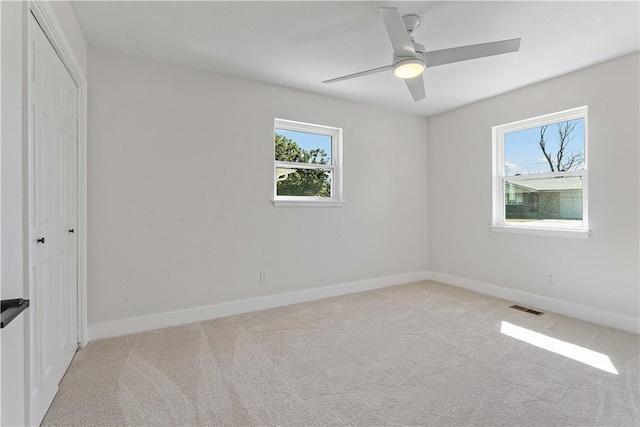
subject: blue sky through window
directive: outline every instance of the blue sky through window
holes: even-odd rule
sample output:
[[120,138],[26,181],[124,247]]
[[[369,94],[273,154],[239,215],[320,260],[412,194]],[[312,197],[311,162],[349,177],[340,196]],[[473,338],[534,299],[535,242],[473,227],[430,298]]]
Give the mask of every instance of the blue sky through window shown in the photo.
[[[505,134],[505,168],[506,175],[526,174],[535,173],[543,173],[551,171],[548,163],[539,145],[540,133],[540,126],[512,132]],[[565,150],[565,156],[571,153],[581,153],[584,159],[584,119],[581,118],[569,121],[577,123],[572,134],[573,137]],[[547,153],[551,155],[553,160],[558,152],[559,142],[557,124],[549,124],[545,134],[546,147]],[[582,169],[584,166],[582,164],[576,169]]]
[[327,156],[327,163],[331,165],[331,136],[296,131],[292,131],[280,129],[275,129],[275,133],[292,140],[298,144],[304,150],[308,151],[319,148],[324,150]]

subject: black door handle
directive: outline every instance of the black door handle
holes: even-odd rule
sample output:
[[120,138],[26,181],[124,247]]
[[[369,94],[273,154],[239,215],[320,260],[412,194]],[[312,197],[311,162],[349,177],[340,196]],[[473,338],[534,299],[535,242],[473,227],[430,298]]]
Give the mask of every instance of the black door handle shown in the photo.
[[74,233],[74,229],[69,229],[68,232],[70,233]]
[[45,238],[43,237],[38,239],[37,238],[37,243],[43,243],[44,245],[45,241]]
[[23,311],[29,306],[29,300],[24,300],[21,298],[16,299],[2,300],[0,305],[1,305],[1,316],[0,328],[3,328],[9,324],[13,320]]

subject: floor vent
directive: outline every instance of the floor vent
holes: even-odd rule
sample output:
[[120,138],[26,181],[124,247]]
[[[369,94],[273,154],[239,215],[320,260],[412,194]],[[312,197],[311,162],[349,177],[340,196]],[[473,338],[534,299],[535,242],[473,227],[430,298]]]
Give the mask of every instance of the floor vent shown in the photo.
[[509,307],[520,311],[521,311],[533,314],[537,316],[541,316],[541,315],[545,314],[545,313],[538,311],[525,307],[517,305],[513,305]]

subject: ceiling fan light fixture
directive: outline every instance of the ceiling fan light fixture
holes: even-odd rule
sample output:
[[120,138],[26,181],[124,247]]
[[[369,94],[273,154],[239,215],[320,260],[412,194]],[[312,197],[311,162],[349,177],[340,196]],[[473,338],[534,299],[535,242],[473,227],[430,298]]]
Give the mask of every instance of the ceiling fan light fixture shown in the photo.
[[415,58],[405,59],[394,64],[394,73],[396,77],[404,79],[414,78],[422,74],[425,68],[425,63],[419,59]]
[[425,86],[423,78],[416,78],[422,75],[427,66],[431,67],[513,52],[518,52],[521,39],[511,39],[492,42],[461,46],[427,52],[425,46],[415,41],[412,35],[414,31],[421,23],[421,18],[413,14],[401,16],[397,8],[393,7],[380,7],[379,11],[393,49],[392,64],[359,72],[323,81],[322,83],[333,83],[354,78],[393,70],[395,77],[403,79],[415,102],[425,99]]

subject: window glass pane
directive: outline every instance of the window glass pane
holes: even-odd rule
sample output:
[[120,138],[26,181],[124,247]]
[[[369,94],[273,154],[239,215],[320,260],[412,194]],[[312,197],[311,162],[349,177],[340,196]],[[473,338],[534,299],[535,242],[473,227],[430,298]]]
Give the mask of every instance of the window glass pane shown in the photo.
[[537,179],[510,181],[505,181],[505,212],[506,222],[528,222],[539,221],[550,223],[573,225],[582,225],[583,213],[582,177],[564,177],[562,178]]
[[277,196],[304,196],[331,197],[331,185],[332,171],[321,169],[301,169],[277,167]]
[[580,118],[512,132],[505,133],[505,175],[519,175],[584,169],[584,119]]
[[332,160],[331,158],[332,138],[330,135],[325,135],[295,131],[285,130],[275,128],[275,160],[291,162],[298,162],[320,164],[331,164]]

